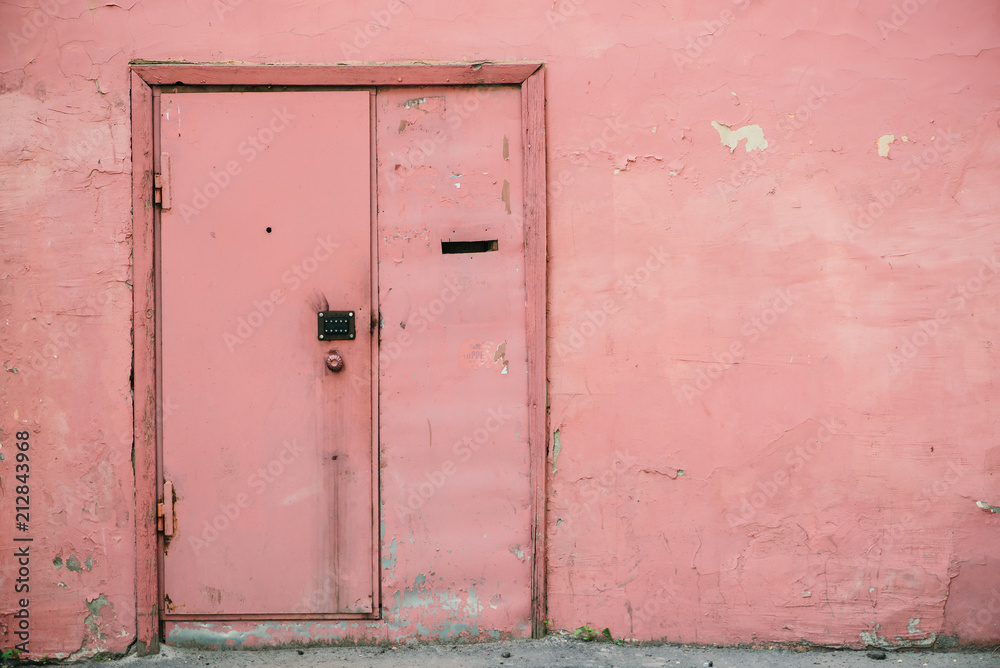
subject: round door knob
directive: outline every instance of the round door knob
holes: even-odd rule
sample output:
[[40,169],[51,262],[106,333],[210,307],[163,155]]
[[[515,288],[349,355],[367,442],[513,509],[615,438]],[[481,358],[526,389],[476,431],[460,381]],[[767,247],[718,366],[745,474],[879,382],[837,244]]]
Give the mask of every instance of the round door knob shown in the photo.
[[338,373],[343,370],[345,365],[344,360],[340,353],[336,350],[332,350],[327,355],[325,359],[326,365],[333,372]]

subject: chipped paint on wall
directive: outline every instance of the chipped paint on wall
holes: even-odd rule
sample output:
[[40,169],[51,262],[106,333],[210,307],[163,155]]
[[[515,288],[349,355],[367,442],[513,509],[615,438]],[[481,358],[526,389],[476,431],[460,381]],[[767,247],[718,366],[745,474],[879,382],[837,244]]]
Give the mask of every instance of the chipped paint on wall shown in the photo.
[[884,134],[878,138],[876,142],[878,154],[881,157],[888,157],[890,146],[896,139],[894,134]]
[[552,474],[557,473],[557,462],[561,449],[561,434],[559,429],[556,429],[553,433],[552,444],[553,442],[552,459]]
[[976,504],[979,508],[986,510],[991,513],[1000,513],[1000,506],[995,506],[983,501],[977,501]]
[[744,147],[747,153],[753,150],[758,150],[762,151],[768,147],[768,143],[764,136],[762,128],[758,125],[747,125],[736,130],[732,130],[730,126],[722,124],[716,121],[712,121],[712,126],[718,131],[721,143],[729,148],[731,153],[734,152],[740,141],[745,140]]
[[388,570],[395,568],[396,562],[397,539],[393,538],[390,544],[385,549],[385,555],[382,559],[382,568]]

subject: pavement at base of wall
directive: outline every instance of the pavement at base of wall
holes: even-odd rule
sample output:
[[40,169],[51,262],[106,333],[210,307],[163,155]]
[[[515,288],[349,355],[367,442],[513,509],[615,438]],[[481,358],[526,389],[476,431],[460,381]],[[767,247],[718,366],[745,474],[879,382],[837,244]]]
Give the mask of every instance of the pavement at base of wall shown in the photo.
[[232,668],[251,666],[285,668],[353,667],[374,668],[409,668],[413,666],[440,668],[676,668],[860,668],[946,668],[1000,668],[1000,649],[973,651],[923,651],[905,650],[884,652],[885,658],[877,651],[856,650],[742,649],[698,646],[619,644],[605,641],[586,642],[565,636],[552,635],[540,640],[517,640],[472,644],[459,644],[345,647],[304,647],[300,649],[271,649],[212,651],[163,647],[159,655],[141,658],[130,656],[123,659],[76,664],[84,666],[120,666],[124,668],[182,668],[201,666]]

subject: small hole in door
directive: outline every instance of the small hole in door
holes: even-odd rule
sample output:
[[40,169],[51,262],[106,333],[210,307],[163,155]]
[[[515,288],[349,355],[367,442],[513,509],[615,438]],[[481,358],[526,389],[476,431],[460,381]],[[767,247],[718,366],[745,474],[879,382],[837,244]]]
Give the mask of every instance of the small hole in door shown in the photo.
[[272,228],[270,227],[266,227],[266,233],[270,234],[272,232]]
[[496,251],[498,250],[498,240],[485,240],[481,241],[442,241],[442,254],[454,254],[477,253]]

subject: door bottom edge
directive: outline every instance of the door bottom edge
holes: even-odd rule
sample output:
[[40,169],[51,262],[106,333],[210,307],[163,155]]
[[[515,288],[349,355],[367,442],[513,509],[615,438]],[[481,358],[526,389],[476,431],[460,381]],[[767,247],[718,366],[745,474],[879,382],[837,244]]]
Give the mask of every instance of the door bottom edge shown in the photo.
[[164,622],[237,622],[248,621],[273,622],[346,621],[377,621],[382,618],[376,613],[245,613],[241,614],[221,613],[174,613],[161,615],[160,620]]

